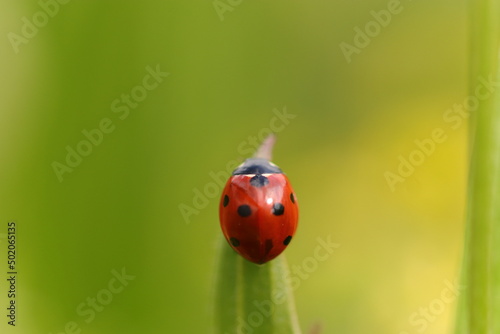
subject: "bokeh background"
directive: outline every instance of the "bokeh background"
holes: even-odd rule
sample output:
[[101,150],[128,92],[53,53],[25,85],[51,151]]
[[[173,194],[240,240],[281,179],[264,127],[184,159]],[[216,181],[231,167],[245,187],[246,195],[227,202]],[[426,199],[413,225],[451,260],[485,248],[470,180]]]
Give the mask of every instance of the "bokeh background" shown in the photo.
[[[64,333],[67,322],[75,321],[82,333],[209,333],[218,238],[221,234],[218,219],[218,194],[210,173],[225,172],[227,163],[247,157],[250,139],[266,132],[278,110],[296,116],[280,130],[273,160],[286,171],[296,190],[301,210],[299,231],[286,253],[290,266],[302,266],[318,245],[317,238],[330,238],[341,246],[309,273],[295,292],[297,311],[303,332],[320,323],[324,333],[443,333],[451,327],[455,303],[439,303],[442,290],[459,275],[462,242],[467,166],[467,124],[454,129],[442,119],[446,111],[467,97],[467,10],[465,1],[437,0],[400,1],[400,12],[348,61],[339,46],[342,42],[354,44],[355,29],[375,20],[370,11],[386,10],[390,1],[231,1],[220,1],[231,9],[219,15],[211,0],[122,2],[116,1],[70,1],[60,5],[57,13],[38,28],[15,52],[9,33],[22,34],[23,26],[43,9],[37,1],[1,0],[0,23],[0,210],[1,278],[6,272],[5,234],[8,220],[18,223],[18,327],[11,329],[2,310],[1,333]],[[390,189],[384,173],[397,173],[400,155],[406,158],[417,148],[415,141],[429,138],[434,128],[442,128],[447,138],[410,175]],[[115,128],[70,172],[64,173],[61,183],[53,170],[53,161],[65,163],[68,145],[74,149],[85,137],[82,131],[95,129],[108,117]],[[98,295],[122,267],[135,278],[88,322],[76,312],[80,304]],[[157,66],[169,75],[125,116],[112,110],[112,103],[142,84],[148,70]],[[415,312],[433,307],[425,325],[409,320]],[[0,281],[0,309],[7,305],[5,278]],[[184,218],[179,207],[191,207],[189,219]],[[210,193],[206,200],[196,198],[197,191]]]

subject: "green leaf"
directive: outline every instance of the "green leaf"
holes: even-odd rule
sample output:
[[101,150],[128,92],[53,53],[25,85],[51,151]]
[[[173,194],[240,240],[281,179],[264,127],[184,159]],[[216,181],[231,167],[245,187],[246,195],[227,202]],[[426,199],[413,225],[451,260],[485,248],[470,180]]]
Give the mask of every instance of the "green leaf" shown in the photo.
[[224,239],[220,237],[220,254],[218,268],[218,275],[216,283],[215,310],[215,334],[239,334],[248,333],[271,334],[301,334],[296,314],[293,295],[289,280],[290,276],[286,260],[283,254],[277,258],[263,265],[254,264],[246,260],[237,254],[229,247]]
[[[467,292],[460,297],[458,308],[455,334],[471,333],[478,334],[500,333],[500,160],[500,74],[499,70],[500,24],[500,0],[477,0],[470,3],[470,17],[471,55],[469,98],[478,100],[479,104],[476,110],[471,110],[471,164],[469,182],[467,223],[461,284],[467,286]],[[488,97],[483,94],[489,92]]]

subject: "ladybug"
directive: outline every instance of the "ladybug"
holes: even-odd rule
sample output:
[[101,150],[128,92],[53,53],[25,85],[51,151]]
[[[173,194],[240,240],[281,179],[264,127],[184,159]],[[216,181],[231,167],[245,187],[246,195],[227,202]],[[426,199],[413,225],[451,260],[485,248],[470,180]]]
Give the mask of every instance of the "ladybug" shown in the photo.
[[298,223],[298,205],[296,196],[287,177],[278,166],[270,162],[271,151],[275,141],[274,135],[270,135],[264,142],[254,157],[248,159],[233,171],[222,193],[219,208],[220,223],[224,236],[231,247],[244,258],[256,264],[266,263],[281,254],[291,241],[295,233]]

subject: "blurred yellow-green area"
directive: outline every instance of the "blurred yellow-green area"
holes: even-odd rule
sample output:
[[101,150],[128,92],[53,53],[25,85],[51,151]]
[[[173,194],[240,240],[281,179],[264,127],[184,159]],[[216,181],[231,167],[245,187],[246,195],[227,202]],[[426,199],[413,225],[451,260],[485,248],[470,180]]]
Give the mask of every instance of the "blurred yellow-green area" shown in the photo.
[[[299,283],[295,291],[297,311],[303,333],[320,324],[323,333],[444,333],[451,328],[456,296],[463,290],[455,285],[460,269],[467,167],[467,115],[452,110],[467,99],[467,13],[465,1],[438,0],[302,1],[175,0],[138,2],[46,0],[1,0],[0,115],[0,332],[4,333],[210,333],[219,230],[218,203],[227,168],[249,156],[270,128],[278,134],[273,160],[286,172],[295,189],[300,206],[299,230],[285,253]],[[17,227],[16,327],[8,325],[7,223],[13,221]],[[318,258],[317,246],[328,239],[339,246]]]

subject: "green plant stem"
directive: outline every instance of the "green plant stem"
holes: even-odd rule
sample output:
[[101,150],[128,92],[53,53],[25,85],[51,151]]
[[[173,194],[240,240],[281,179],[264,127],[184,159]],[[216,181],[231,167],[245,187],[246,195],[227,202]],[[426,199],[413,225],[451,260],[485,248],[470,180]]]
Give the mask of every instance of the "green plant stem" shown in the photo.
[[[475,0],[470,3],[470,36],[471,40],[469,96],[477,98],[480,102],[477,110],[471,110],[471,165],[469,179],[468,206],[464,265],[461,283],[467,285],[467,293],[460,297],[456,326],[456,333],[491,334],[500,333],[500,86],[499,88],[500,76],[498,65],[500,33],[500,0]],[[494,82],[487,98],[479,97],[477,88],[481,85],[482,80]]]
[[295,310],[293,294],[289,281],[290,276],[284,255],[281,255],[277,258],[263,265],[256,265],[244,259],[233,251],[222,237],[220,241],[220,260],[216,285],[215,310],[215,334],[232,334],[249,333],[272,334],[301,334]]

